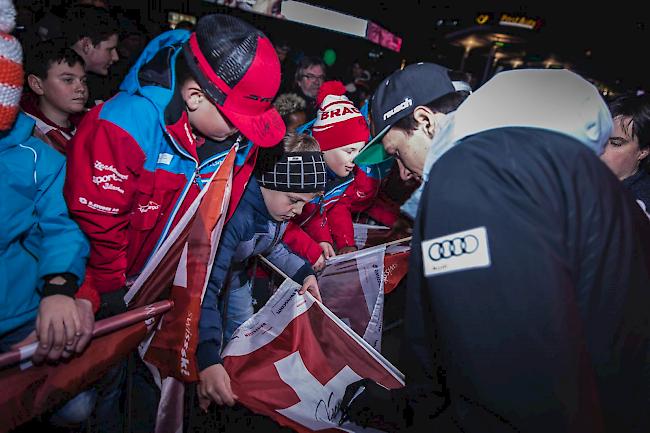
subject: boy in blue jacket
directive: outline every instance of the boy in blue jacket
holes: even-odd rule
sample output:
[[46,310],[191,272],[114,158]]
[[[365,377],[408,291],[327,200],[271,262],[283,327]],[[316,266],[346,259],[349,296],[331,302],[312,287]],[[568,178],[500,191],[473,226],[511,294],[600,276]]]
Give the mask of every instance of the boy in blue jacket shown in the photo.
[[263,150],[256,165],[255,176],[251,179],[233,216],[224,228],[201,309],[197,355],[200,373],[200,382],[197,388],[200,406],[206,410],[212,400],[220,405],[233,405],[237,397],[232,391],[229,377],[223,366],[220,351],[235,330],[253,314],[251,282],[245,271],[247,260],[259,254],[263,255],[295,281],[302,284],[300,295],[307,291],[320,301],[318,285],[311,265],[304,259],[289,251],[281,240],[289,220],[302,212],[303,206],[322,193],[326,182],[326,171],[323,156],[315,139],[306,135],[287,134],[281,146]]
[[[91,336],[93,326],[91,305],[87,301],[75,299],[75,292],[83,277],[89,245],[80,229],[69,217],[63,194],[65,158],[33,135],[34,121],[18,111],[23,79],[22,50],[17,40],[9,34],[13,28],[15,12],[10,2],[0,3],[0,101],[0,212],[2,229],[0,233],[0,271],[4,277],[0,279],[0,353],[36,341],[40,342],[32,360],[38,363],[46,358],[51,361],[67,358],[84,349]],[[88,397],[80,394],[55,414],[58,423],[64,425],[75,424],[88,416],[91,407],[84,404]]]
[[33,360],[39,361],[46,357],[51,360],[57,360],[62,356],[69,357],[76,349],[81,350],[90,337],[92,326],[84,326],[84,311],[91,311],[83,301],[75,301],[74,294],[84,275],[85,262],[89,251],[88,243],[77,225],[69,218],[62,191],[65,172],[65,159],[32,135],[34,122],[18,110],[23,81],[22,49],[19,43],[10,33],[14,26],[15,11],[10,1],[0,5],[4,17],[0,22],[0,195],[2,199],[0,206],[1,224],[3,229],[0,233],[0,267],[3,277],[0,282],[0,297],[2,304],[0,311],[0,354],[18,343],[39,339],[40,343]]

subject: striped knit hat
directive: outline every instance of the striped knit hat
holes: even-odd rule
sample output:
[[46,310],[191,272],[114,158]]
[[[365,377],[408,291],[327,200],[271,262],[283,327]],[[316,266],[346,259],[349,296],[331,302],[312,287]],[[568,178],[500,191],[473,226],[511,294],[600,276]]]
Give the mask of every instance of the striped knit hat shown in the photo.
[[10,34],[15,26],[15,20],[16,12],[11,0],[0,0],[0,131],[9,130],[12,126],[19,110],[19,103],[21,95],[23,82],[22,53],[22,49],[18,40]]
[[316,119],[313,125],[312,132],[313,137],[318,141],[322,151],[331,150],[354,143],[367,141],[369,137],[369,131],[366,121],[361,113],[345,95],[346,89],[341,81],[327,81],[320,87],[317,97],[317,102],[319,106]]

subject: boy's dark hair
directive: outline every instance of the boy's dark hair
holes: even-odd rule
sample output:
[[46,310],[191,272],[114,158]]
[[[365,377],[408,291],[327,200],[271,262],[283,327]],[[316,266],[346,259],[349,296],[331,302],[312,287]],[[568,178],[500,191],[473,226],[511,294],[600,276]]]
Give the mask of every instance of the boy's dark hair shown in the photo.
[[77,54],[74,50],[68,47],[66,41],[60,38],[39,42],[25,51],[25,77],[31,74],[42,79],[46,79],[49,69],[53,64],[65,62],[68,66],[72,67],[77,64],[81,64],[82,68],[86,65],[83,58]]
[[178,87],[182,86],[187,80],[192,79],[196,80],[192,72],[186,62],[184,56],[180,55],[176,58],[175,69],[175,82]]
[[120,27],[116,18],[107,10],[89,5],[77,5],[69,8],[66,12],[62,26],[63,34],[66,39],[69,46],[73,45],[83,38],[88,37],[95,46],[108,39],[113,35],[119,35],[120,31]]
[[306,69],[316,65],[321,66],[324,72],[326,72],[326,66],[324,62],[321,58],[313,56],[306,56],[301,58],[296,67],[295,80],[300,81]]
[[[627,93],[613,99],[608,105],[613,119],[620,116],[627,118],[632,121],[622,123],[621,126],[625,133],[632,137],[637,138],[641,150],[648,148],[650,145],[650,95],[646,94],[638,95],[634,93]],[[641,162],[641,167],[646,170],[650,169],[650,158],[646,157]],[[631,125],[631,131],[627,130],[628,125]]]
[[[425,105],[424,106],[428,107],[431,111],[446,114],[455,111],[465,99],[469,96],[469,92],[465,91],[456,91],[444,95]],[[410,135],[413,130],[417,129],[418,123],[412,112],[411,114],[401,119],[394,124],[393,127],[407,132]]]

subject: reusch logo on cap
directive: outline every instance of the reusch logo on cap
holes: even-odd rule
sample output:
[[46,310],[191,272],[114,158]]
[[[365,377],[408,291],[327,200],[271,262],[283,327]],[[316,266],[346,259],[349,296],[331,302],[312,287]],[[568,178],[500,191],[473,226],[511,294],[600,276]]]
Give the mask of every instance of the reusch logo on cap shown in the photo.
[[403,102],[394,107],[390,110],[383,114],[383,119],[384,121],[388,119],[394,115],[400,112],[413,105],[413,100],[410,98],[406,97]]

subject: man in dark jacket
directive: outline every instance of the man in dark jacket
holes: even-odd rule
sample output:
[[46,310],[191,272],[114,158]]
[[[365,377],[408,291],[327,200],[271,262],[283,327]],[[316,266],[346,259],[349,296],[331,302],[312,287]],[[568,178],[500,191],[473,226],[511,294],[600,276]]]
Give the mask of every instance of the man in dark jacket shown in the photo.
[[[407,400],[412,412],[411,428],[438,427],[446,431],[489,432],[638,432],[650,430],[650,371],[650,228],[644,214],[598,157],[613,127],[607,108],[594,87],[570,71],[526,70],[501,73],[469,97],[435,134],[425,166],[428,174],[415,224],[405,313]],[[447,395],[445,404],[436,406],[429,403],[443,387]]]

